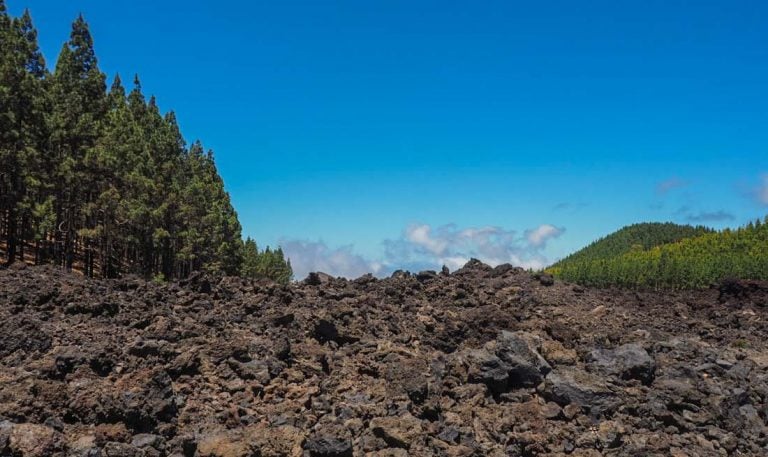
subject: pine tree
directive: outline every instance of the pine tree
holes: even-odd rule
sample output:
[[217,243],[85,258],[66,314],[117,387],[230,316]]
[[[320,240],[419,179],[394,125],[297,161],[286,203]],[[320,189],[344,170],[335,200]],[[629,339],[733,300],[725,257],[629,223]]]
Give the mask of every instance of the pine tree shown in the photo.
[[216,169],[212,151],[205,152],[199,140],[192,145],[186,157],[186,174],[189,179],[182,193],[182,205],[180,209],[187,226],[183,233],[184,243],[182,258],[188,262],[191,269],[203,269],[213,272],[229,274],[236,274],[240,271],[241,239],[241,229],[236,213],[224,188],[223,182]]
[[[72,269],[78,240],[77,231],[83,229],[92,229],[95,224],[91,216],[83,213],[84,207],[96,199],[94,186],[95,172],[86,166],[85,156],[95,145],[100,135],[106,106],[106,93],[105,76],[99,69],[93,46],[93,41],[87,24],[81,15],[73,24],[69,42],[64,45],[58,59],[51,86],[53,131],[51,139],[53,152],[57,161],[56,216],[56,237],[57,247],[63,247],[57,254],[67,268]],[[87,244],[86,249],[90,250],[91,246]]]
[[282,249],[272,250],[268,247],[262,252],[259,251],[255,242],[249,236],[243,244],[242,251],[242,264],[240,272],[240,276],[250,278],[268,278],[282,284],[286,284],[293,278],[293,273],[290,261],[285,259]]
[[0,85],[1,89],[0,94],[0,163],[5,164],[0,172],[0,210],[2,234],[7,241],[7,263],[15,262],[16,248],[16,207],[18,198],[17,193],[19,167],[16,150],[18,143],[14,110],[14,83],[16,79],[17,68],[14,49],[16,41],[11,25],[11,19],[8,15],[4,1],[0,0]]
[[[25,10],[21,18],[16,21],[18,32],[22,38],[23,61],[26,72],[22,85],[23,107],[20,117],[24,139],[24,151],[22,167],[24,171],[24,193],[20,210],[21,219],[22,249],[27,240],[35,240],[36,256],[40,251],[40,244],[53,225],[51,182],[52,161],[47,153],[49,130],[47,115],[50,109],[48,95],[45,85],[48,77],[45,62],[38,45],[37,34],[29,11]],[[38,263],[42,260],[37,257],[34,262]]]
[[159,215],[162,231],[155,233],[160,243],[160,256],[159,269],[164,277],[171,277],[177,274],[178,264],[177,255],[180,244],[180,235],[182,228],[182,222],[179,217],[183,184],[180,173],[186,150],[185,142],[180,131],[175,114],[171,111],[157,121],[162,131],[162,146],[158,164],[159,168],[158,174],[163,192],[158,195],[163,199],[159,202],[161,210]]
[[243,243],[241,258],[242,258],[240,276],[248,278],[258,278],[260,273],[258,262],[259,262],[259,253],[257,245],[255,241],[249,237]]
[[37,44],[37,34],[28,11],[24,12],[21,18],[10,20],[2,3],[0,7],[0,33],[2,40],[0,47],[0,129],[0,163],[5,164],[0,174],[0,207],[4,216],[5,236],[7,240],[7,263],[14,262],[18,253],[22,256],[26,238],[31,237],[34,214],[42,197],[43,183],[38,178],[43,166],[42,147],[46,135],[44,78],[46,73],[45,64]]
[[114,277],[119,269],[118,259],[126,242],[123,231],[129,218],[125,207],[128,190],[126,175],[133,165],[133,139],[136,135],[130,112],[127,105],[125,92],[118,74],[114,80],[107,98],[102,133],[95,146],[86,157],[87,167],[94,171],[95,187],[97,195],[92,205],[88,207],[86,212],[93,223],[91,229],[84,233],[92,239],[98,252],[101,277]]

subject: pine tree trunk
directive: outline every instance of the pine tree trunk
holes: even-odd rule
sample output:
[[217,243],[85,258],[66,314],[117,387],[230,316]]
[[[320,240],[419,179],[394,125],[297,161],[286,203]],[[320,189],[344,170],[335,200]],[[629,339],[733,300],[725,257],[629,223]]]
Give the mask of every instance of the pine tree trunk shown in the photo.
[[19,232],[21,234],[17,236],[18,252],[18,257],[23,263],[25,260],[25,240],[23,234],[25,233],[24,229],[26,226],[26,218],[22,218],[21,229]]
[[15,262],[17,251],[17,218],[15,206],[15,202],[11,201],[9,206],[7,224],[7,256],[6,263],[10,265]]
[[61,194],[57,194],[55,201],[57,202],[55,209],[56,214],[53,238],[53,261],[56,266],[63,266],[62,249],[62,232],[61,227],[63,223],[62,208],[58,202],[61,202]]

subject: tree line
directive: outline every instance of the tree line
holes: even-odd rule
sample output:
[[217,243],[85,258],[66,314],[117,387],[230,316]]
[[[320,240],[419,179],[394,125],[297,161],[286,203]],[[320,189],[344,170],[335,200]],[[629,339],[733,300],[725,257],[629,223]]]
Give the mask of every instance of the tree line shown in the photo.
[[[617,286],[635,288],[677,289],[705,287],[728,278],[743,279],[768,280],[768,216],[764,221],[758,220],[740,228],[717,231],[700,227],[644,224],[643,229],[635,232],[649,234],[646,245],[641,242],[632,243],[626,232],[618,236],[627,243],[608,242],[612,246],[623,246],[616,249],[593,245],[551,266],[548,271],[560,278],[585,285],[601,287]],[[692,235],[675,240],[665,241],[686,233]],[[658,237],[650,236],[655,226],[658,230]]]
[[21,17],[10,17],[4,0],[0,0],[0,193],[0,244],[8,264],[18,261],[53,264],[80,271],[89,276],[114,277],[127,272],[169,279],[185,277],[194,271],[289,280],[293,273],[281,250],[259,250],[252,241],[242,242],[240,224],[212,155],[198,140],[188,145],[181,134],[174,112],[162,114],[154,97],[146,99],[137,76],[128,92],[118,74],[107,89],[106,75],[99,68],[89,27],[81,15],[74,21],[69,39],[63,46],[52,72],[47,68],[37,42],[37,33],[28,10]]

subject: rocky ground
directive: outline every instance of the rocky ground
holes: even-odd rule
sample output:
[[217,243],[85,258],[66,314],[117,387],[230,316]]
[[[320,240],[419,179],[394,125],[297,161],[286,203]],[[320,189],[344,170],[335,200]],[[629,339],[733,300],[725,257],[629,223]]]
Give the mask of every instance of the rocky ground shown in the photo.
[[758,283],[743,288],[730,284],[721,298],[718,290],[664,293],[585,289],[504,266],[492,268],[473,261],[457,273],[398,273],[382,281],[368,276],[350,281],[315,275],[290,286],[228,278],[218,280],[196,277],[184,283],[159,285],[133,278],[108,281],[92,280],[46,267],[15,267],[0,271],[0,456],[329,456],[647,456],[768,455],[768,325],[768,288]]

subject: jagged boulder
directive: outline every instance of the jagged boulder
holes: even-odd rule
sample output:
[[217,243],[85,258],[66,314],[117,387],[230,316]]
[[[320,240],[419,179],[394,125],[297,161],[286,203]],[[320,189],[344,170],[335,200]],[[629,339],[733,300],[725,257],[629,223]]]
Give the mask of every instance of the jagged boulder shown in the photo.
[[613,392],[602,378],[574,367],[563,366],[548,374],[544,384],[540,390],[541,395],[546,399],[555,402],[561,406],[574,405],[588,409],[592,413],[597,415],[612,408],[615,404],[616,398]]
[[309,453],[309,457],[353,457],[353,450],[351,440],[333,436],[320,435],[310,437],[307,441],[304,447]]
[[[46,457],[54,454],[63,449],[62,435],[53,428],[44,425],[25,423],[15,424],[7,422],[0,422],[0,455],[9,455],[14,456],[18,455],[26,457]],[[5,441],[5,449],[3,449],[3,441]]]
[[330,283],[334,280],[333,276],[327,274],[322,272],[310,272],[307,277],[304,281],[304,284],[312,286],[316,286],[325,285]]
[[472,350],[466,355],[469,364],[468,381],[485,384],[492,393],[497,395],[513,389],[527,387],[534,387],[543,381],[544,377],[551,371],[551,367],[538,351],[537,342],[538,338],[531,334],[523,332],[513,332],[503,331],[495,340],[485,345],[482,349]]
[[595,349],[588,354],[587,359],[590,368],[595,372],[617,377],[624,380],[633,379],[639,380],[645,384],[649,384],[653,381],[655,372],[655,361],[641,345],[637,344],[627,344],[614,349]]

